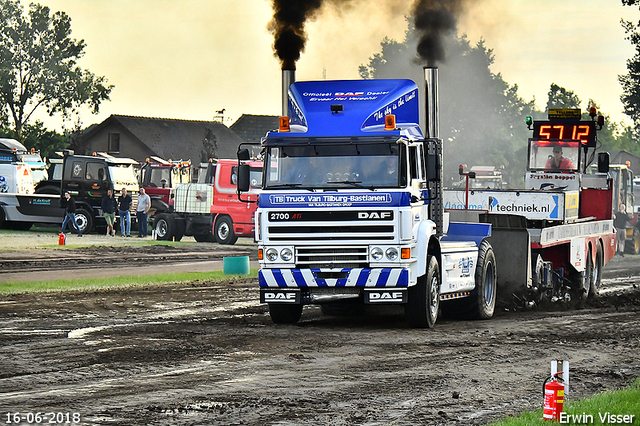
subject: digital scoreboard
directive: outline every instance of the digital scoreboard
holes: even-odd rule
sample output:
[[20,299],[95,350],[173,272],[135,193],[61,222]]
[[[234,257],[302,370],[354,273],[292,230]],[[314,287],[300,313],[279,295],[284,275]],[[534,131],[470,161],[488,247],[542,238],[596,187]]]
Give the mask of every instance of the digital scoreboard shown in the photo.
[[535,121],[533,124],[533,139],[560,140],[579,140],[584,145],[591,147],[596,147],[596,122],[592,121],[575,121],[556,120],[552,121]]

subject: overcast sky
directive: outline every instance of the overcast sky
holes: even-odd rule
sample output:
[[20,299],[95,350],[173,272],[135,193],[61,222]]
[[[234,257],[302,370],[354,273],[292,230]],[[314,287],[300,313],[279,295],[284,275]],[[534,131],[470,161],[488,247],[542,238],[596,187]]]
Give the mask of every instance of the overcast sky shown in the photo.
[[[225,124],[230,125],[244,113],[277,115],[281,113],[280,66],[272,51],[272,36],[266,28],[272,15],[271,0],[34,0],[56,11],[65,11],[71,18],[72,37],[86,41],[86,53],[79,65],[98,75],[104,75],[114,86],[110,101],[102,104],[99,115],[92,115],[85,109],[81,115],[83,126],[101,122],[111,114],[184,119],[211,120],[218,110],[225,109]],[[575,92],[586,107],[588,99],[594,99],[613,120],[630,122],[622,113],[618,75],[626,73],[626,60],[633,56],[634,49],[625,38],[620,19],[639,21],[638,7],[623,7],[620,0],[475,0],[459,22],[458,32],[467,34],[474,45],[482,36],[495,55],[492,72],[500,72],[508,84],[518,84],[520,95],[530,101],[534,96],[540,109],[546,104],[547,93],[552,82]],[[352,7],[340,14],[330,7],[306,25],[309,41],[297,65],[297,80],[358,78],[357,68],[380,50],[380,42],[385,36],[403,41],[406,28],[405,17],[413,0],[351,0]],[[47,127],[61,129],[61,119],[48,120]]]

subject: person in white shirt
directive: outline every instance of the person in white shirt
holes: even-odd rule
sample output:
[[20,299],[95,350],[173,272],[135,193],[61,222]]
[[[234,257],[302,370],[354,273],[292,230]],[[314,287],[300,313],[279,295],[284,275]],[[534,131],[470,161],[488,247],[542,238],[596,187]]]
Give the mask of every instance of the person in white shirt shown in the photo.
[[140,192],[138,197],[138,201],[136,209],[136,215],[137,217],[139,238],[143,238],[147,236],[148,232],[147,225],[147,214],[151,206],[151,202],[150,198],[146,193],[144,188],[140,188]]

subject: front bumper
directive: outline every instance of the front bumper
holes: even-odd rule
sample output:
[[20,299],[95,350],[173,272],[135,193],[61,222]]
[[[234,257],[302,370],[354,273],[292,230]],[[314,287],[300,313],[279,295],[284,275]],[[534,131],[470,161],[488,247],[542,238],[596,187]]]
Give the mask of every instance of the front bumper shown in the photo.
[[319,287],[375,287],[390,288],[401,287],[405,288],[409,286],[409,269],[395,268],[360,268],[356,269],[260,269],[259,274],[259,286],[270,288],[296,288]]

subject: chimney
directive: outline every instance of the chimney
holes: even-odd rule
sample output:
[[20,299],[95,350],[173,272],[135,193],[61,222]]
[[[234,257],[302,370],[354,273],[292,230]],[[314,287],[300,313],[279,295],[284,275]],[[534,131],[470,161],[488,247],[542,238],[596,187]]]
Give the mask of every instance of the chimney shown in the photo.
[[290,85],[295,82],[295,69],[282,69],[282,116],[288,116],[288,92]]

